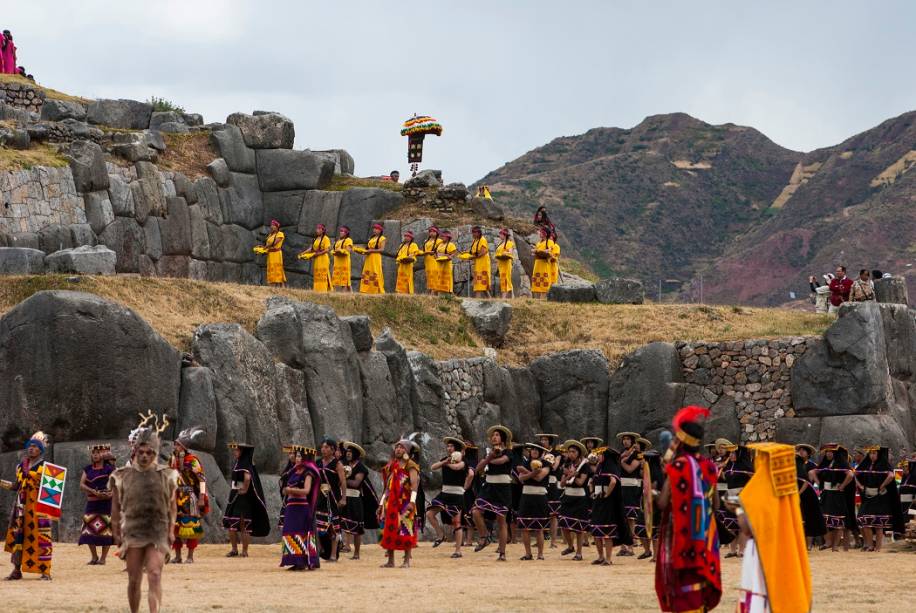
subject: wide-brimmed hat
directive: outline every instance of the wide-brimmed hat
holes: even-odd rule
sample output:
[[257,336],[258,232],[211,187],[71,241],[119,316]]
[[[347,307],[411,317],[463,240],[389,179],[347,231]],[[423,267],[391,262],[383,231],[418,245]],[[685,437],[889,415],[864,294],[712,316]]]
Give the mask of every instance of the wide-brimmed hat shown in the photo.
[[617,433],[616,437],[615,437],[617,441],[622,441],[622,437],[628,437],[632,438],[634,442],[641,436],[639,433],[628,431]]
[[729,447],[733,445],[730,440],[729,440],[725,438],[718,438],[717,440],[716,438],[714,445],[717,446]]
[[342,445],[344,449],[351,449],[359,453],[359,457],[365,457],[365,450],[361,446],[354,442],[350,441],[343,441]]
[[447,436],[442,439],[443,443],[447,445],[452,444],[457,451],[463,451],[466,446],[463,440],[451,436]]
[[582,458],[588,453],[588,451],[584,444],[577,440],[570,439],[564,442],[563,445],[564,449],[568,450],[570,447],[574,447],[578,449]]
[[716,447],[716,443],[708,443],[704,445],[704,448],[708,451],[714,451]]
[[511,430],[507,427],[502,425],[494,425],[487,429],[487,437],[492,436],[492,433],[497,431],[502,433],[504,441],[507,447],[507,448],[511,448],[512,438],[512,434]]
[[538,444],[529,442],[524,444],[524,448],[529,449],[536,449],[540,451],[542,455],[550,452],[550,450]]
[[817,449],[812,445],[805,443],[795,444],[795,449],[805,448],[809,453],[809,455],[813,455],[817,453]]
[[730,453],[736,451],[739,447],[739,445],[735,444],[730,444],[728,445],[724,445],[723,447],[726,451]]
[[642,445],[643,447],[643,451],[652,448],[653,445],[652,445],[651,441],[643,437],[639,437],[638,439],[637,437],[636,443]]
[[230,449],[254,448],[254,445],[248,444],[248,443],[232,441],[232,442],[227,443],[227,447]]
[[556,442],[559,437],[557,434],[547,433],[538,433],[534,435],[535,439],[545,438],[545,437],[550,439],[552,443]]
[[820,451],[824,452],[829,451],[836,451],[840,449],[845,449],[838,443],[826,443],[821,445]]
[[578,440],[584,445],[588,441],[594,441],[594,448],[600,447],[604,442],[602,438],[591,436],[587,436],[589,437],[584,437]]

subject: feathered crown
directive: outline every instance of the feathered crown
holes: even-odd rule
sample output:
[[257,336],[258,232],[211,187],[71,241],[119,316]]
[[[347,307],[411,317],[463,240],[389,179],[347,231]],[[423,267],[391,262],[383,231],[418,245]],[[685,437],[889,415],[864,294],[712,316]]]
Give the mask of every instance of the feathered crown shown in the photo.
[[[702,442],[701,438],[702,428],[698,422],[701,417],[708,418],[710,414],[709,409],[700,406],[692,405],[683,408],[678,411],[674,417],[672,424],[677,438],[684,443],[693,447],[699,447]],[[688,432],[693,429],[694,433]]]

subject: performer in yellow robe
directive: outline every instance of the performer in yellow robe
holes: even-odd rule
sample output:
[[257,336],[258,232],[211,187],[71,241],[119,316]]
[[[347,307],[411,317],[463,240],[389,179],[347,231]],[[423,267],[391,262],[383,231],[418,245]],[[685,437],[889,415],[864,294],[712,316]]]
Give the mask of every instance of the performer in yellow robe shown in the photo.
[[414,236],[413,232],[408,230],[404,234],[403,241],[400,246],[397,253],[396,260],[398,264],[397,273],[396,292],[403,294],[414,294],[414,263],[421,253],[419,246],[414,241]]
[[470,260],[473,264],[473,291],[478,298],[491,297],[490,290],[492,274],[488,243],[485,237],[483,237],[480,226],[474,226],[472,229],[473,242],[468,252],[462,253],[459,257],[463,260]]
[[535,247],[534,252],[534,263],[531,284],[531,288],[533,296],[538,299],[542,299],[546,297],[548,291],[553,282],[553,265],[550,259],[554,251],[555,242],[549,239],[549,231],[545,228],[540,228],[540,240]]
[[358,250],[366,253],[366,257],[362,273],[360,287],[360,293],[369,294],[385,294],[383,270],[382,265],[382,252],[384,249],[386,238],[382,235],[383,227],[380,223],[373,226],[373,234],[368,241],[366,249]]
[[501,297],[505,299],[513,298],[512,269],[513,265],[515,244],[510,238],[510,232],[506,227],[500,230],[502,240],[497,246],[495,256],[497,260],[497,265],[499,276]]
[[426,275],[427,292],[432,294],[438,291],[439,281],[439,267],[436,258],[437,251],[442,241],[438,228],[433,226],[428,229],[428,237],[423,246],[424,262],[424,267]]
[[451,241],[452,237],[451,233],[447,231],[441,231],[442,240],[437,248],[435,261],[438,272],[438,282],[435,290],[440,294],[453,294],[453,259],[454,255],[457,251],[457,246]]
[[40,574],[42,579],[51,580],[52,544],[51,517],[37,511],[38,495],[44,461],[43,457],[47,444],[47,436],[42,432],[36,432],[26,444],[26,456],[16,468],[16,482],[0,481],[0,486],[18,492],[6,535],[4,551],[11,554],[13,570],[6,580],[21,580],[23,572]]
[[280,223],[275,219],[271,221],[271,230],[266,239],[264,247],[267,253],[267,283],[270,285],[279,285],[283,286],[287,281],[283,265],[283,259],[282,246],[285,239],[285,235],[280,229]]
[[557,283],[559,279],[560,267],[559,263],[560,255],[560,247],[557,241],[557,235],[554,229],[550,231],[550,239],[552,242],[550,249],[551,256],[550,260],[551,264],[551,285]]
[[316,227],[316,236],[311,247],[298,255],[299,259],[311,259],[312,263],[313,291],[324,292],[331,292],[330,258],[329,253],[331,245],[330,239],[327,235],[325,225],[319,223]]
[[353,242],[350,236],[350,229],[346,226],[340,226],[338,238],[335,242],[332,253],[333,257],[333,263],[332,286],[335,291],[346,292],[352,292],[351,281],[351,255],[353,248]]
[[794,446],[776,443],[760,443],[749,445],[755,452],[755,473],[739,495],[744,516],[738,515],[742,530],[749,530],[752,536],[746,547],[743,561],[741,586],[742,596],[739,602],[738,611],[806,612],[811,610],[812,586],[804,526],[800,508]]

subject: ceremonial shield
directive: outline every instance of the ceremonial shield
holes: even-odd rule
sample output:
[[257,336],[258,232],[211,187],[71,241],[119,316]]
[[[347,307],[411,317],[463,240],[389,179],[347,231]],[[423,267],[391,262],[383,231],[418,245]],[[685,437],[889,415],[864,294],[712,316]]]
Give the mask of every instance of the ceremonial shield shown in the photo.
[[67,471],[66,467],[44,462],[41,473],[40,486],[36,507],[36,512],[53,519],[60,519]]

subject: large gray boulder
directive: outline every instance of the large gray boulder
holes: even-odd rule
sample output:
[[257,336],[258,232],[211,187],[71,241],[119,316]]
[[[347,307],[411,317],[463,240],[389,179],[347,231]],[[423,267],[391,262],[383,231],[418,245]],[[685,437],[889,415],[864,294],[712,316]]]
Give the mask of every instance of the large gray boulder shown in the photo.
[[115,216],[133,217],[135,214],[135,208],[133,198],[133,193],[128,182],[118,175],[109,175],[109,188],[108,193],[111,206],[113,212]]
[[197,202],[201,209],[207,221],[216,224],[223,224],[222,210],[219,198],[218,186],[214,180],[208,177],[199,177],[194,183],[194,190],[197,196]]
[[84,246],[63,250],[47,255],[45,260],[48,271],[54,273],[70,273],[92,275],[114,275],[116,271],[116,253],[104,245]]
[[296,151],[288,149],[262,149],[256,151],[257,172],[261,190],[266,192],[308,189],[322,189],[328,186],[334,174],[334,163],[327,158],[308,151]]
[[95,234],[100,234],[108,225],[114,221],[115,214],[107,191],[88,192],[84,196],[85,209],[87,221]]
[[89,105],[87,115],[88,122],[92,124],[121,129],[142,130],[149,128],[152,111],[152,107],[149,103],[122,99],[117,100],[107,99],[94,100]]
[[435,362],[427,355],[414,351],[408,351],[407,355],[413,380],[414,422],[416,430],[422,434],[421,453],[424,460],[424,467],[444,456],[444,445],[441,441],[442,437],[459,434],[449,425],[443,397],[443,388]]
[[875,280],[874,285],[876,300],[880,303],[887,303],[908,305],[908,291],[905,277],[896,277],[887,277]]
[[600,436],[608,430],[608,360],[602,352],[589,349],[580,349],[549,354],[535,359],[529,367],[537,382],[537,386],[542,403],[541,424],[547,431],[563,433],[574,438],[590,435]]
[[281,363],[276,365],[277,370],[278,410],[282,437],[284,432],[291,441],[311,447],[316,447],[317,442],[308,404],[308,387],[305,373]]
[[470,299],[462,299],[461,306],[464,314],[470,319],[475,330],[489,346],[496,347],[502,346],[510,326],[512,315],[512,306],[505,302]]
[[[414,400],[417,394],[414,376],[407,352],[404,348],[392,335],[390,329],[385,328],[375,340],[375,348],[377,352],[383,355],[386,359],[396,397],[396,404],[388,406],[387,412],[395,416],[392,427],[398,434],[414,430],[415,419]],[[384,428],[370,425],[371,414],[367,412],[366,423],[369,430],[375,432],[384,432]]]
[[[340,225],[347,225],[342,222],[338,225],[339,213],[345,192],[331,191],[310,190],[304,192],[301,204],[301,211],[298,220],[298,233],[307,236],[313,236],[318,223],[323,223],[331,233]],[[268,197],[273,195],[269,194],[265,196],[265,207]],[[288,192],[291,194],[296,192]]]
[[246,145],[240,129],[234,125],[227,125],[222,129],[211,133],[211,141],[228,166],[230,170],[237,172],[254,173],[256,169],[255,155],[254,150]]
[[338,215],[337,224],[350,226],[351,236],[355,243],[365,243],[368,239],[373,221],[387,218],[387,213],[399,207],[403,202],[403,198],[400,193],[378,188],[355,188],[343,192]]
[[146,236],[143,229],[135,219],[124,217],[116,217],[115,221],[106,227],[99,237],[99,242],[114,251],[117,255],[116,272],[121,273],[140,273],[139,262],[139,257],[146,252]]
[[[221,248],[217,253],[213,246],[213,236],[210,237],[211,251],[211,257],[230,262],[242,263],[250,262],[253,256],[253,248],[257,243],[255,234],[239,225],[227,225],[220,226],[220,239]],[[220,251],[222,257],[215,257]]]
[[231,176],[229,167],[224,158],[215,159],[207,165],[207,170],[214,181],[221,187],[226,187],[230,184]]
[[67,291],[44,291],[35,294],[12,309],[0,321],[0,426],[4,446],[18,446],[30,432],[40,429],[50,432],[53,440],[78,440],[95,437],[120,437],[136,424],[136,414],[139,408],[175,417],[178,408],[180,377],[180,354],[132,310],[90,294]]
[[78,192],[86,192],[109,189],[109,179],[104,154],[100,146],[92,141],[84,140],[74,140],[69,149],[69,162],[75,186]]
[[654,342],[639,348],[624,357],[619,367],[610,375],[608,393],[608,440],[612,440],[616,433],[623,431],[633,431],[653,435],[663,429],[669,428],[673,414],[682,405],[685,393],[680,359],[676,348],[672,343]]
[[166,217],[159,220],[159,227],[162,244],[162,251],[164,255],[191,255],[191,236],[189,207],[183,197],[169,197],[167,201],[168,212]]
[[41,274],[45,272],[45,254],[42,250],[20,247],[0,247],[0,274],[15,275],[26,275]]
[[[276,219],[283,227],[296,226],[299,222],[306,191],[299,190],[277,192],[267,192],[262,194],[263,210],[262,225],[269,227],[272,220]],[[334,233],[334,225],[328,226],[329,235]]]
[[291,149],[295,139],[295,131],[293,123],[290,119],[279,113],[267,113],[252,115],[241,113],[234,113],[227,118],[227,124],[236,126],[240,129],[245,145],[254,149]]
[[349,327],[355,349],[359,352],[366,352],[372,349],[374,342],[371,332],[370,321],[370,317],[363,315],[340,317],[341,321],[346,323]]
[[912,450],[912,432],[905,432],[897,421],[891,415],[840,415],[823,417],[820,430],[820,444],[825,444],[831,442],[841,442],[850,450],[857,446],[862,447],[869,445],[880,445],[890,448],[892,458],[899,457],[900,453]]
[[320,438],[327,435],[340,439],[354,440],[361,436],[363,428],[363,412],[359,365],[349,326],[340,320],[329,307],[306,302],[295,302],[286,298],[273,297],[268,300],[266,311],[257,324],[257,336],[269,350],[274,358],[287,365],[305,372],[309,405],[316,434]]
[[93,246],[97,244],[97,237],[88,224],[72,224],[68,227],[70,232],[71,242],[74,247],[85,246],[83,245]]
[[547,294],[548,301],[579,303],[595,302],[596,298],[595,285],[585,280],[573,275],[563,274],[557,283],[552,284]]
[[409,179],[404,183],[404,188],[420,188],[443,187],[442,170],[427,169],[419,172],[416,176]]
[[72,237],[68,227],[58,224],[51,224],[41,228],[38,233],[38,247],[47,254],[64,249],[73,248]]
[[45,121],[52,121],[57,122],[66,119],[73,119],[79,121],[83,121],[86,119],[87,111],[86,107],[81,103],[74,101],[62,100],[46,98],[42,104],[41,115],[41,119]]
[[314,151],[313,153],[326,157],[334,163],[334,173],[337,175],[353,175],[355,168],[355,162],[351,155],[346,151],[342,149],[322,151]]
[[184,124],[184,120],[181,114],[174,111],[154,111],[151,115],[149,123],[149,129],[152,130],[168,131],[162,129],[163,124],[170,123],[177,123]]
[[165,214],[166,208],[166,198],[161,185],[157,178],[151,177],[142,177],[137,180],[130,183],[131,194],[134,204],[134,215],[137,221],[141,224],[145,222],[148,216],[161,216]]
[[211,255],[208,230],[208,224],[200,205],[192,205],[188,207],[190,226],[191,252],[193,257],[203,260],[210,259]]
[[[847,304],[841,308],[837,321],[826,331],[822,340],[809,343],[809,348],[796,363],[792,371],[791,392],[796,413],[800,416],[819,416],[885,412],[894,401],[893,387],[889,368],[883,311],[895,309],[895,305],[881,305],[873,303]],[[908,356],[916,353],[916,333],[901,331],[902,338],[907,339],[906,346],[898,348]],[[901,318],[901,325],[912,328],[914,323],[911,318]]]
[[391,445],[399,439],[402,434],[413,428],[406,428],[398,407],[399,400],[386,355],[380,352],[367,352],[358,355],[364,413],[363,430],[360,434],[360,439],[371,456],[370,460],[376,463],[384,461],[390,454]]
[[[533,440],[533,435],[541,430],[540,421],[541,407],[535,377],[528,368],[510,368],[499,366],[495,361],[488,359],[483,361],[483,399],[486,406],[498,408],[499,423],[506,425],[513,433],[515,439],[521,441]],[[474,442],[484,442],[475,437]],[[470,433],[464,432],[465,436]]]
[[645,295],[643,284],[639,280],[619,278],[600,279],[595,285],[595,289],[596,299],[600,302],[606,304],[643,304]]
[[188,367],[181,370],[181,384],[178,417],[176,427],[176,432],[194,428],[200,430],[200,434],[193,439],[192,448],[199,450],[213,452],[216,448],[218,426],[216,401],[213,389],[213,373],[209,368],[201,367]]
[[271,355],[267,348],[238,324],[206,324],[195,331],[192,348],[195,359],[212,371],[213,392],[216,399],[217,419],[216,456],[222,465],[227,466],[229,456],[226,444],[233,441],[250,443],[255,446],[255,463],[265,471],[280,469],[283,460],[281,447],[286,436],[281,434],[278,410],[277,370]]
[[232,173],[231,187],[227,188],[219,188],[219,195],[224,222],[240,225],[250,230],[254,230],[262,225],[263,217],[263,210],[262,195],[255,176],[242,173]]

